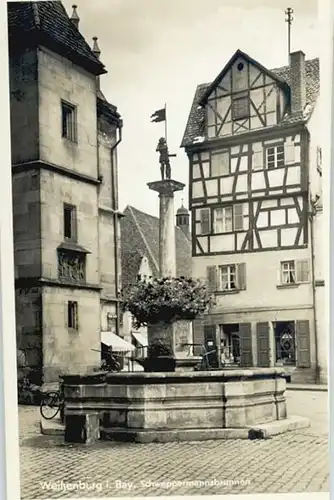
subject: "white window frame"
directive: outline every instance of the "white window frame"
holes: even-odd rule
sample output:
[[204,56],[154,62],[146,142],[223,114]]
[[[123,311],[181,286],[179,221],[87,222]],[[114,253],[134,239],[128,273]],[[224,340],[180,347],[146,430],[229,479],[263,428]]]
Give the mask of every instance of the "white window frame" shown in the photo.
[[68,301],[67,306],[67,323],[68,329],[78,331],[79,328],[78,323],[78,302],[74,301]]
[[77,110],[76,106],[66,101],[61,100],[61,118],[62,134],[62,138],[66,139],[72,142],[77,142]]
[[237,204],[242,207],[242,214],[237,214],[242,216],[242,227],[236,229],[236,214],[235,205],[231,205],[224,207],[215,208],[213,211],[214,222],[213,225],[214,234],[229,233],[236,231],[244,231],[244,223],[243,204]]
[[[310,276],[309,259],[296,259],[294,260],[280,261],[280,281],[281,285],[291,285],[295,284],[297,285],[310,282]],[[289,280],[286,281],[287,276]],[[291,274],[289,277],[289,272]]]
[[273,146],[269,146],[271,145],[266,146],[265,153],[266,156],[265,161],[266,170],[267,169],[269,170],[277,168],[284,167],[285,163],[285,148],[284,143]]
[[281,264],[281,284],[286,285],[292,284],[296,284],[297,282],[296,269],[296,262],[293,260],[289,261],[282,261]]
[[[219,267],[219,283],[220,289],[221,291],[232,290],[238,290],[238,286],[237,265],[235,264],[228,264],[220,266]],[[224,278],[225,275],[225,280]]]

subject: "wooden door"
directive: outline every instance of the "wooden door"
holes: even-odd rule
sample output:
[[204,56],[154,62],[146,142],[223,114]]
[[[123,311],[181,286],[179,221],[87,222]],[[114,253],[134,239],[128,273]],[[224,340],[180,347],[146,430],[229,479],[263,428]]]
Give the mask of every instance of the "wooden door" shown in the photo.
[[240,363],[241,367],[248,367],[253,366],[252,344],[251,329],[251,323],[243,323],[239,325],[240,349]]
[[296,327],[297,361],[297,367],[309,368],[311,366],[310,351],[310,342],[309,321],[307,320],[300,321],[296,321]]
[[269,322],[262,322],[257,324],[257,365],[260,367],[270,367],[270,355],[269,332]]

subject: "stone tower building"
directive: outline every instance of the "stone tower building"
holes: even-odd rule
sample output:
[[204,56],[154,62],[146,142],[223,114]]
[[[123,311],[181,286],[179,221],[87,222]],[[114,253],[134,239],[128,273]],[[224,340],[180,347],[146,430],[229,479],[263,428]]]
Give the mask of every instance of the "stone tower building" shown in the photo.
[[107,101],[101,91],[99,77],[107,71],[99,59],[100,52],[95,38],[92,50],[79,31],[79,17],[75,9],[70,19],[60,1],[8,2],[11,132],[12,155],[17,347],[23,358],[23,363],[32,369],[38,379],[44,376],[44,382],[56,381],[61,373],[81,373],[99,366],[101,331],[119,332],[119,318],[118,303],[120,270],[119,249],[119,220],[117,186],[117,146],[121,139],[122,122],[116,108]]

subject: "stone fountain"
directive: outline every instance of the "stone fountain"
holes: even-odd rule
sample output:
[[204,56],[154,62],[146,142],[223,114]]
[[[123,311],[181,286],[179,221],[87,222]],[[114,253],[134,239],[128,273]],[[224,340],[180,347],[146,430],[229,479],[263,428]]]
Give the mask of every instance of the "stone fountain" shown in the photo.
[[[65,415],[65,441],[91,443],[100,439],[142,442],[160,442],[242,438],[246,439],[267,438],[286,431],[309,426],[309,420],[288,416],[285,397],[286,383],[283,370],[275,368],[262,368],[208,371],[188,371],[182,368],[188,359],[185,344],[191,343],[190,321],[181,321],[171,324],[156,324],[148,326],[148,338],[149,346],[155,338],[165,339],[173,348],[175,356],[179,363],[179,369],[175,372],[156,373],[128,372],[85,375],[68,375],[64,377]],[[174,193],[183,189],[185,185],[172,179],[168,149],[165,139],[160,139],[157,149],[160,154],[161,180],[149,183],[148,187],[159,194],[160,208],[159,264],[161,277],[175,277],[176,271],[174,209]]]

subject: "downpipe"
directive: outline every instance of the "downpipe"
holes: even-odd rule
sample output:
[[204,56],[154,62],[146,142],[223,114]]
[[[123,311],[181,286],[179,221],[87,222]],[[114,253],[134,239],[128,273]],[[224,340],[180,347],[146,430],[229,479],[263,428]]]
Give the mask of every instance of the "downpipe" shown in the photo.
[[315,357],[316,361],[315,374],[315,380],[316,384],[320,384],[320,371],[319,362],[318,345],[317,322],[316,320],[317,316],[316,298],[315,281],[315,262],[314,239],[314,218],[316,214],[316,204],[317,202],[310,199],[311,211],[307,214],[310,222],[310,235],[311,245],[312,279],[312,285],[313,307],[313,315],[315,342],[314,344],[315,348]]
[[115,293],[116,299],[115,303],[116,313],[116,332],[119,336],[120,330],[120,304],[119,295],[120,291],[119,286],[119,263],[118,240],[118,231],[119,233],[118,222],[119,217],[118,210],[118,199],[116,195],[116,191],[118,187],[116,184],[117,178],[115,174],[115,162],[116,164],[116,169],[118,166],[118,161],[114,162],[114,157],[113,153],[122,140],[122,130],[123,124],[121,121],[118,126],[119,136],[118,140],[115,143],[110,150],[112,170],[111,174],[112,176],[112,205],[114,208],[114,251],[115,273]]

